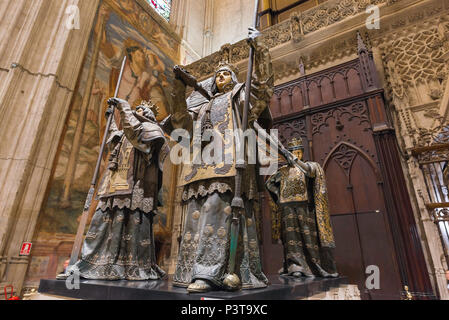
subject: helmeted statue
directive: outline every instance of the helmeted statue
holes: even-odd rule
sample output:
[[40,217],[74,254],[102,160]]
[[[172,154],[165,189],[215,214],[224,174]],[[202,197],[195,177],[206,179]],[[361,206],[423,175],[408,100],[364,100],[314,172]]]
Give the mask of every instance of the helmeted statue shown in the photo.
[[168,152],[168,145],[163,131],[156,120],[150,104],[145,102],[132,111],[127,101],[115,98],[110,98],[108,103],[116,106],[119,111],[123,130],[118,130],[117,125],[112,121],[109,133],[108,144],[111,150],[108,167],[101,178],[97,195],[99,202],[83,244],[81,255],[81,259],[67,270],[66,275],[71,272],[78,272],[82,278],[104,280],[156,280],[164,277],[165,273],[156,263],[154,238],[153,233],[153,220],[158,204],[158,195],[162,182],[162,165],[164,157]]
[[295,277],[337,277],[338,275],[332,249],[335,248],[335,243],[330,218],[328,203],[328,197],[324,172],[323,168],[317,162],[302,162],[304,147],[301,137],[295,137],[288,144],[288,149],[291,154],[291,158],[297,165],[290,164],[283,166],[267,180],[266,186],[270,194],[280,211],[281,229],[281,234],[284,250],[284,269],[280,272]]
[[[225,160],[231,155],[231,161],[218,163],[183,163],[178,186],[182,187],[182,208],[184,216],[184,223],[177,264],[173,280],[173,285],[187,287],[188,292],[204,292],[214,289],[229,289],[223,282],[229,266],[230,226],[232,211],[231,203],[234,197],[235,179],[237,172],[235,154],[236,140],[227,138],[225,132],[241,128],[241,117],[245,94],[244,83],[238,83],[234,67],[227,63],[222,63],[216,70],[214,77],[208,83],[207,89],[211,98],[209,102],[195,92],[186,102],[186,84],[180,79],[175,79],[173,97],[173,109],[171,123],[176,130],[182,128],[188,130],[191,137],[194,132],[203,132],[207,129],[212,129],[216,134],[212,137],[223,142],[222,154]],[[254,206],[258,192],[255,165],[248,165],[244,171],[242,188],[245,207],[244,214],[240,216],[240,229],[236,261],[237,271],[243,289],[262,288],[267,286],[268,281],[262,270],[254,210]],[[251,94],[251,110],[249,116],[249,123],[257,119],[262,123],[268,123],[272,120],[268,107],[273,91],[273,79],[271,62],[269,52],[258,39],[256,30],[250,30],[250,44],[255,50],[255,71]]]

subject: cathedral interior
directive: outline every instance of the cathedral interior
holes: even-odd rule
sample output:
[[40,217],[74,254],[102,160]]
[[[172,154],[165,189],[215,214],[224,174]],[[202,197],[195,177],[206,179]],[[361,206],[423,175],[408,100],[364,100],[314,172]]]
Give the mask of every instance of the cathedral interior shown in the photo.
[[[254,8],[254,1],[214,0],[8,0],[0,2],[0,186],[0,291],[12,285],[14,295],[24,298],[34,295],[42,279],[53,279],[64,270],[78,234],[85,235],[88,229],[79,230],[86,198],[107,124],[104,115],[115,92],[135,108],[144,99],[156,104],[154,117],[161,122],[171,113],[173,101],[174,65],[181,65],[199,81],[210,79],[220,61],[226,60],[236,66],[238,82],[246,82],[250,49],[247,42],[248,28],[253,24],[253,12],[257,10],[261,40],[268,48],[272,59],[274,90],[269,106],[281,142],[285,144],[293,137],[301,137],[304,145],[304,159],[319,163],[324,170],[329,196],[329,210],[336,244],[335,257],[338,272],[347,278],[348,284],[340,299],[360,299],[365,300],[434,299],[449,300],[449,66],[449,0],[259,0],[259,8]],[[163,201],[153,222],[157,264],[170,275],[174,275],[184,225],[179,184],[180,167],[165,160],[161,197]],[[266,191],[258,194],[257,230],[263,271],[268,275],[277,274],[283,263],[279,209]],[[367,286],[367,279],[374,270],[381,272],[378,286]],[[93,216],[98,200],[94,199],[89,211],[87,227]],[[105,155],[99,171],[105,170],[107,164]],[[120,76],[123,82],[118,91],[116,84]],[[121,65],[125,55],[129,58],[121,71]]]

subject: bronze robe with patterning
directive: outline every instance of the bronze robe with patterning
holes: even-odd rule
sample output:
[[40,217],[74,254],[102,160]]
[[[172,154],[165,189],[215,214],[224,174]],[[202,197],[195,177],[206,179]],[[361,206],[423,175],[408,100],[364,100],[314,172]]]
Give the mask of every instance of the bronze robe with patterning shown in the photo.
[[[235,161],[235,140],[225,138],[225,131],[239,128],[237,118],[242,112],[244,100],[244,91],[243,84],[236,84],[232,91],[222,93],[210,91],[212,98],[210,102],[203,100],[192,107],[185,99],[185,86],[181,81],[175,80],[174,109],[172,120],[173,127],[187,129],[191,135],[194,130],[194,121],[200,126],[208,108],[210,109],[210,118],[213,128],[217,134],[213,139],[223,139],[223,159],[230,155],[234,156],[232,163],[204,164],[183,164],[178,186],[182,188],[182,207],[184,219],[177,264],[173,280],[174,285],[186,287],[196,280],[207,280],[218,288],[222,288],[224,278],[228,271],[230,236],[230,223],[232,215],[231,203],[234,196],[236,170]],[[236,261],[236,273],[241,280],[243,289],[263,288],[267,286],[268,280],[263,272],[259,249],[259,241],[256,226],[258,188],[256,180],[255,165],[248,165],[242,178],[242,187],[245,211],[240,220],[240,230]],[[272,81],[271,64],[267,48],[256,51],[256,75],[252,91],[250,119],[271,118],[268,107],[272,92]],[[210,82],[216,81],[213,77]]]
[[332,250],[335,246],[334,238],[329,216],[328,199],[324,171],[318,163],[312,162],[307,162],[310,168],[310,172],[305,172],[296,167],[286,166],[282,167],[266,181],[266,186],[270,194],[280,211],[281,228],[280,232],[284,249],[284,256],[287,270],[280,271],[285,272],[289,275],[300,272],[303,276],[310,277],[316,276],[323,277],[337,277],[338,275]]
[[123,103],[119,107],[123,130],[119,131],[114,122],[111,126],[108,143],[112,150],[108,167],[101,180],[97,194],[99,202],[83,244],[80,260],[69,269],[79,272],[80,276],[87,279],[108,280],[156,280],[164,277],[165,273],[156,263],[153,229],[153,219],[158,203],[158,194],[162,180],[162,161],[168,150],[163,131],[158,124],[131,111],[130,105]]

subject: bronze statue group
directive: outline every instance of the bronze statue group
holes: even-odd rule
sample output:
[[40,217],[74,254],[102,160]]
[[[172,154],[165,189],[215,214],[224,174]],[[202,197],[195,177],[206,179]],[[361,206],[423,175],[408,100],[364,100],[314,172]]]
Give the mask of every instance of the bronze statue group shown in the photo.
[[[143,104],[133,111],[127,101],[116,98],[109,99],[108,117],[116,107],[120,115],[121,131],[113,122],[110,126],[107,141],[110,152],[108,167],[100,180],[97,192],[99,202],[83,244],[80,259],[71,265],[59,278],[64,279],[72,272],[78,272],[82,278],[104,280],[161,280],[167,275],[156,263],[153,223],[158,205],[158,195],[162,182],[162,165],[169,151],[167,137],[175,129],[183,129],[189,132],[211,130],[215,132],[214,139],[224,140],[223,155],[236,153],[238,139],[226,139],[225,131],[258,127],[268,130],[271,125],[270,101],[274,83],[270,54],[262,42],[256,29],[250,28],[248,42],[251,49],[249,75],[247,83],[238,83],[234,67],[226,60],[218,66],[209,87],[203,87],[180,68],[175,68],[175,79],[173,85],[171,116],[162,124],[157,122],[149,104]],[[173,285],[187,288],[187,292],[205,292],[213,290],[232,290],[264,288],[270,283],[262,269],[257,228],[256,201],[259,192],[266,188],[281,212],[281,234],[284,250],[285,263],[281,273],[293,277],[338,277],[332,250],[335,246],[330,220],[324,172],[319,163],[302,161],[304,147],[300,137],[293,137],[283,155],[288,161],[262,185],[258,183],[256,165],[238,162],[206,164],[183,163],[177,186],[182,187],[183,227]],[[196,91],[186,100],[186,86],[193,86]]]

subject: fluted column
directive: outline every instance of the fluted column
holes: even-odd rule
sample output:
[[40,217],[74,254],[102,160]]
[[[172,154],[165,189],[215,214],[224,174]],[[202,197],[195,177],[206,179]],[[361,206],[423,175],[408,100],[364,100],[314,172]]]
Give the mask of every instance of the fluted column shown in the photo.
[[[20,245],[25,241],[31,241],[49,180],[57,150],[78,76],[82,65],[99,0],[17,0],[13,1],[0,1],[0,183],[2,187],[0,191],[0,290],[7,284],[13,284],[19,295],[29,262],[27,257],[19,257]],[[67,27],[72,17],[65,12],[69,6],[75,6],[72,14],[79,10],[80,28],[71,30]]]
[[214,0],[206,0],[205,5],[206,3],[205,14],[204,36],[203,43],[203,52],[202,56],[204,57],[209,55],[213,53],[212,51],[212,47],[214,20]]

